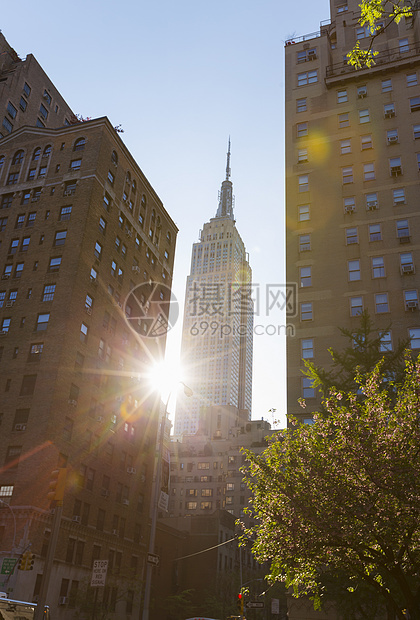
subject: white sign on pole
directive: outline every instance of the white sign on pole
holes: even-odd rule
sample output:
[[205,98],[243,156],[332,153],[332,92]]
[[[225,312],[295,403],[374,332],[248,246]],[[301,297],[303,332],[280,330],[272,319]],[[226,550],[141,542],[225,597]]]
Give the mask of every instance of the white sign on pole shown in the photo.
[[91,587],[105,586],[106,576],[107,576],[108,560],[94,560],[91,581]]
[[271,613],[274,614],[279,614],[280,612],[279,603],[279,599],[273,598],[271,600]]

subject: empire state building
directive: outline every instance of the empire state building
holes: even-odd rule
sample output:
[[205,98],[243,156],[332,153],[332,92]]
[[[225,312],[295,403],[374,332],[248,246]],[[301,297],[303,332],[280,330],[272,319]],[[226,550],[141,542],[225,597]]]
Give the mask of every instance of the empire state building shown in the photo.
[[175,419],[174,435],[193,434],[199,430],[204,410],[215,405],[229,405],[248,411],[249,419],[251,415],[252,391],[253,311],[252,290],[252,274],[245,246],[237,229],[233,213],[234,201],[230,164],[230,139],[227,156],[226,176],[221,186],[218,208],[215,216],[205,223],[199,235],[199,241],[193,244],[190,274],[187,279],[182,340],[182,360],[188,383],[194,393],[193,397],[178,402]]

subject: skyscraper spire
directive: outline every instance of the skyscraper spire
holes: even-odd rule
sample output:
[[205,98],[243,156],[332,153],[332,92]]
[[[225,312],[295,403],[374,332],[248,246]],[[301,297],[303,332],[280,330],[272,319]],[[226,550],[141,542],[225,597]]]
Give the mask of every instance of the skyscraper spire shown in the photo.
[[231,153],[230,151],[231,143],[229,135],[228,146],[227,158],[226,173],[226,179],[222,182],[221,189],[219,193],[219,203],[217,212],[215,217],[229,217],[230,219],[234,219],[233,214],[233,185],[230,179],[231,174],[230,163],[230,157]]

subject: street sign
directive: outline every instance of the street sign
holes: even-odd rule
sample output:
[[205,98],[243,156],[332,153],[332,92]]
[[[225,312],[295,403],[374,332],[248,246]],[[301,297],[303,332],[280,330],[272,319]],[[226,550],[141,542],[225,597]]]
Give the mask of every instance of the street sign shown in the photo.
[[246,606],[247,609],[252,609],[252,608],[256,609],[257,608],[264,608],[264,602],[260,601],[248,601],[245,606]]
[[17,562],[17,559],[13,558],[4,558],[2,563],[1,574],[5,574],[8,575],[12,573],[15,566]]
[[108,564],[108,560],[94,560],[91,581],[91,587],[101,587],[105,586]]
[[148,553],[147,558],[147,562],[155,566],[158,566],[160,561],[160,557],[158,555],[150,553]]
[[272,598],[271,601],[271,613],[274,614],[279,614],[280,612],[279,599],[276,598]]

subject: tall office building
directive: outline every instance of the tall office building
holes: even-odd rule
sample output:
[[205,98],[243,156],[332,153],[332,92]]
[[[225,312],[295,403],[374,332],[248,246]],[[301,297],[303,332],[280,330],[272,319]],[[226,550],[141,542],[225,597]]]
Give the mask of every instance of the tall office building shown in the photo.
[[[286,74],[286,163],[287,281],[298,283],[298,316],[294,319],[295,336],[288,339],[288,412],[308,419],[319,406],[318,397],[309,380],[302,375],[305,358],[325,368],[332,364],[327,348],[343,348],[349,344],[339,331],[340,326],[352,331],[360,325],[359,314],[367,309],[381,338],[383,352],[391,351],[399,340],[409,339],[413,350],[420,350],[419,281],[420,249],[418,235],[420,230],[419,193],[420,146],[420,87],[419,14],[386,28],[374,42],[378,51],[373,68],[356,70],[346,62],[346,53],[358,42],[363,49],[371,43],[369,27],[358,24],[360,12],[358,0],[331,0],[331,19],[321,24],[319,32],[287,41],[285,48]],[[306,398],[307,408],[303,411],[297,402],[299,397]]]
[[[1,574],[0,588],[23,600],[37,600],[54,515],[47,495],[53,469],[67,469],[67,482],[57,547],[47,601],[58,618],[77,612],[90,615],[93,591],[89,589],[93,559],[109,560],[106,583],[97,600],[119,618],[139,616],[149,530],[149,510],[160,403],[141,376],[164,354],[165,338],[152,338],[153,317],[160,326],[168,306],[177,229],[150,183],[106,117],[78,123],[32,56],[25,61],[16,60],[0,76],[0,101],[5,119],[15,123],[0,139],[0,390],[2,394],[0,460],[0,559],[17,559],[27,550],[34,554],[34,571],[10,570]],[[46,108],[46,119],[61,119],[45,127],[36,121]]]
[[182,359],[188,383],[194,393],[191,398],[181,398],[178,403],[175,420],[175,435],[192,434],[199,429],[203,412],[211,405],[230,405],[251,412],[252,388],[253,304],[251,297],[251,286],[252,274],[244,244],[236,227],[233,211],[234,201],[230,165],[230,144],[229,140],[225,181],[222,182],[216,216],[206,223],[200,232],[199,241],[193,245],[190,274],[187,279],[182,342]]

